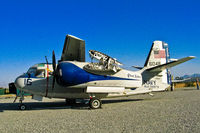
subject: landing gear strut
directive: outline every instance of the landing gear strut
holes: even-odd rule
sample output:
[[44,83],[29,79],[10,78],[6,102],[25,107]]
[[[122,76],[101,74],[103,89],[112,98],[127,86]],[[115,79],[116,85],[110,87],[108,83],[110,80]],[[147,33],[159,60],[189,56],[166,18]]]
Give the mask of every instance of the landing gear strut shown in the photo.
[[95,98],[91,98],[89,102],[89,105],[91,109],[96,109],[101,108],[102,103],[100,99]]
[[21,110],[26,110],[26,104],[25,106],[22,102],[24,99],[24,95],[22,91],[20,91],[20,96],[19,103],[20,101],[19,108]]

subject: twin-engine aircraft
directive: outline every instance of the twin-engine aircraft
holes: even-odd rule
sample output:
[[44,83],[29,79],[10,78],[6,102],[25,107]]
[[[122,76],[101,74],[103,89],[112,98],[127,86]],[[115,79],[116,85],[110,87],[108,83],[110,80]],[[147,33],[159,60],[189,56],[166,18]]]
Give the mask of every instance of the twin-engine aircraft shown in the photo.
[[[92,60],[92,63],[85,62],[85,41],[79,38],[75,37],[71,35],[67,35],[65,41],[64,46],[61,58],[56,65],[56,60],[54,52],[52,58],[52,64],[48,63],[47,58],[45,63],[37,64],[29,68],[29,70],[24,74],[16,78],[15,85],[22,92],[26,92],[32,94],[33,98],[37,100],[42,100],[42,97],[55,98],[59,98],[66,99],[66,103],[75,103],[77,99],[88,99],[90,108],[95,109],[101,108],[102,103],[101,98],[130,96],[131,95],[149,93],[153,91],[163,91],[169,87],[171,82],[170,75],[168,68],[170,68],[194,58],[194,56],[191,56],[177,60],[170,60],[168,48],[167,44],[161,41],[154,41],[148,56],[145,63],[143,67],[133,66],[140,70],[134,71],[126,70],[120,67],[122,64],[116,59],[109,56],[103,53],[94,50],[90,50],[89,54]],[[24,99],[23,93],[21,93],[20,100],[20,109],[23,110],[27,108],[22,102]]]

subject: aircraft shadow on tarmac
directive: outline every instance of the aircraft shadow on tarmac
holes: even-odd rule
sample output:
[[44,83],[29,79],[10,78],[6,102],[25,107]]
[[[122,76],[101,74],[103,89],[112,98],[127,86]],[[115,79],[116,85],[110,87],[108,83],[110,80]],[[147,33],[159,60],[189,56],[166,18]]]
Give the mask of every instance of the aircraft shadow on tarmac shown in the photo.
[[[77,103],[71,106],[67,105],[66,104],[66,103],[62,101],[60,102],[24,102],[24,104],[25,104],[27,108],[26,111],[33,110],[45,110],[50,109],[48,110],[65,109],[71,109],[86,110],[90,109],[88,104],[82,103]],[[19,110],[18,105],[19,107],[19,103],[0,103],[0,112],[3,112],[7,110],[14,110],[18,111]],[[108,104],[124,102],[133,102],[145,100],[143,99],[114,99],[115,100],[111,99],[113,100],[102,100],[102,104]]]

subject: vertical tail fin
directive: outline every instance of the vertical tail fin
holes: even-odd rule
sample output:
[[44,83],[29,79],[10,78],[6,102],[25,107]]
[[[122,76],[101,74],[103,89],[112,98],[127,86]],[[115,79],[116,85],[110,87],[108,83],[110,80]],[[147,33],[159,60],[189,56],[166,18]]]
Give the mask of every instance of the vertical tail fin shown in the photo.
[[144,67],[141,72],[143,80],[143,86],[140,88],[144,88],[149,89],[153,91],[162,91],[166,89],[170,86],[171,80],[171,78],[170,71],[167,69],[172,67],[187,61],[196,58],[193,56],[191,56],[183,58],[178,60],[172,61],[170,61],[170,57],[169,53],[168,44],[161,41],[154,41],[152,45],[151,49],[144,65]]
[[164,42],[160,41],[154,41],[152,45],[151,49],[144,65],[144,67],[150,68],[153,67],[166,63],[169,61],[169,57],[168,44]]
[[[154,41],[152,45],[151,49],[146,60],[145,65],[144,63],[144,68],[148,69],[153,67],[161,65],[169,62],[170,55],[169,57],[169,55],[168,44],[162,41]],[[152,86],[153,87],[147,87],[150,85],[146,85],[147,88],[152,88],[154,90],[165,88],[165,87],[160,84],[166,84],[168,86],[170,84],[170,80],[171,80],[169,75],[170,75],[169,71],[170,70],[166,69],[159,73],[143,73],[143,79],[145,84],[151,84],[152,81],[154,83],[156,87]]]

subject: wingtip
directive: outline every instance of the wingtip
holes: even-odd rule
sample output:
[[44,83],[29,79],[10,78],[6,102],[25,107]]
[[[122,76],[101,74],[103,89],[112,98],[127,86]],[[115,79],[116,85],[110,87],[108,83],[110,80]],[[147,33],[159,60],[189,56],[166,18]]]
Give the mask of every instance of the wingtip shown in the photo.
[[68,37],[68,36],[75,39],[83,41],[84,40],[73,35],[67,34],[66,37]]
[[192,59],[197,58],[194,56],[188,56]]

